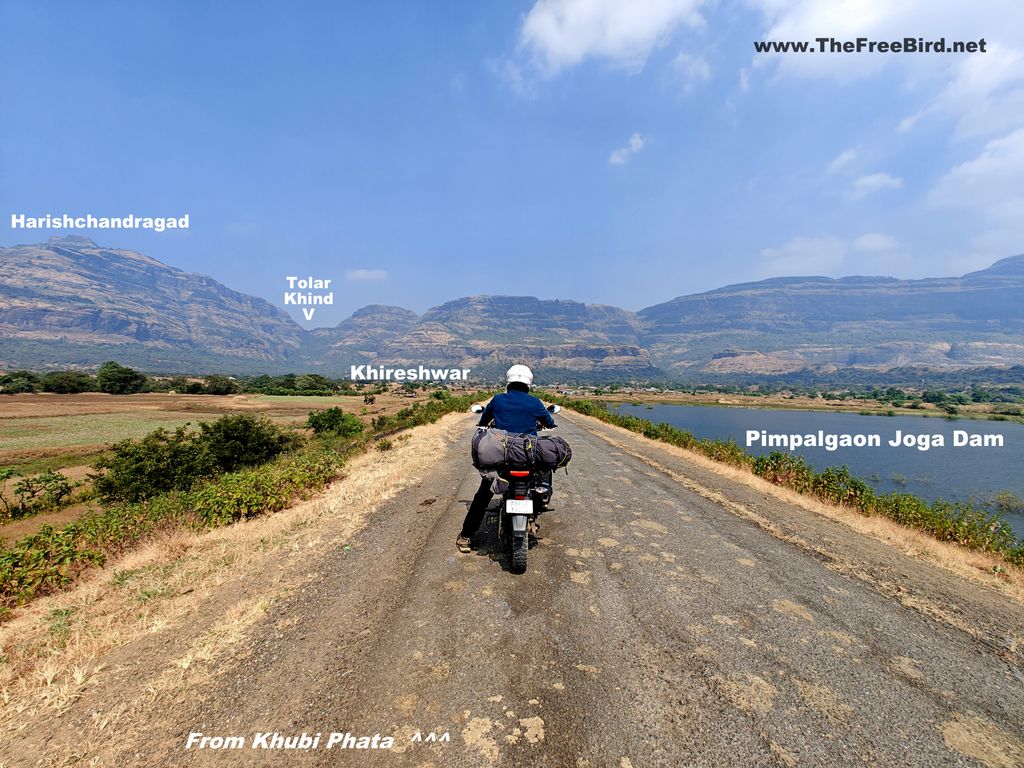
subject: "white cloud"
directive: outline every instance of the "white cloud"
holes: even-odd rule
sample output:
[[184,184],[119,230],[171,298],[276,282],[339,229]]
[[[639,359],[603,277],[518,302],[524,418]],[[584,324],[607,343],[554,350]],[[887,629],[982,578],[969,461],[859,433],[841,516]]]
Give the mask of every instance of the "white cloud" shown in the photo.
[[389,276],[387,270],[371,269],[358,269],[345,272],[345,279],[352,281],[371,281],[386,280]]
[[827,236],[823,237],[796,237],[780,247],[761,250],[762,264],[762,275],[770,276],[837,275],[844,262],[848,249],[847,243],[837,237]]
[[902,179],[882,172],[859,176],[854,181],[849,196],[851,199],[860,199],[879,191],[887,189],[894,189],[902,187],[903,183]]
[[832,160],[827,169],[827,173],[831,175],[836,173],[846,166],[858,156],[856,149],[850,148],[841,152]]
[[911,131],[922,118],[926,117],[930,113],[935,111],[933,106],[918,111],[902,119],[897,126],[897,131],[901,133],[906,133]]
[[500,57],[488,60],[487,64],[491,72],[510,89],[520,96],[525,97],[532,97],[535,93],[534,86],[531,80],[526,77],[519,63],[507,57]]
[[986,39],[987,52],[970,54],[759,54],[753,58],[753,67],[771,67],[779,76],[848,82],[891,70],[902,75],[909,101],[917,107],[899,123],[899,131],[908,132],[926,115],[947,114],[958,122],[958,135],[996,136],[1024,123],[1024,4],[1017,0],[987,0],[983,4],[956,0],[746,0],[762,12],[766,24],[760,39],[780,41],[813,41],[820,36],[845,41],[861,37],[881,41],[901,41],[908,36],[932,41],[944,36],[948,42]]
[[615,165],[622,165],[628,162],[631,157],[642,150],[646,144],[646,139],[638,133],[633,133],[625,146],[615,149],[610,155],[608,159],[609,163]]
[[967,246],[949,261],[950,270],[959,273],[986,267],[998,259],[1024,251],[1024,162],[1024,128],[1019,128],[1003,136],[988,141],[976,156],[950,169],[937,183],[926,198],[933,209],[932,214],[951,219],[960,230],[973,233],[967,240]]
[[1024,124],[1024,51],[993,42],[985,55],[961,57],[952,72],[952,78],[934,102],[925,110],[911,117],[911,127],[927,114],[940,113],[952,115],[957,118],[957,134],[962,137],[999,135]]
[[1020,128],[1005,136],[989,141],[978,156],[951,169],[938,183],[929,196],[932,203],[974,211],[986,219],[1011,225],[1018,235],[1024,235],[1024,154],[1024,128]]
[[739,72],[739,82],[741,91],[748,92],[750,88],[750,79],[749,70],[746,68],[741,68]]
[[589,58],[603,58],[634,72],[641,70],[652,50],[667,41],[680,25],[698,27],[705,23],[699,11],[705,0],[575,0],[537,0],[524,19],[520,34],[520,46],[531,52],[538,67],[549,76]]
[[796,237],[779,247],[762,249],[761,277],[822,275],[836,277],[856,274],[885,275],[889,276],[906,275],[914,266],[895,237],[881,233],[866,233],[849,242],[836,236]]
[[691,55],[681,51],[673,61],[672,67],[678,79],[681,83],[684,92],[688,93],[711,78],[711,66],[704,57]]

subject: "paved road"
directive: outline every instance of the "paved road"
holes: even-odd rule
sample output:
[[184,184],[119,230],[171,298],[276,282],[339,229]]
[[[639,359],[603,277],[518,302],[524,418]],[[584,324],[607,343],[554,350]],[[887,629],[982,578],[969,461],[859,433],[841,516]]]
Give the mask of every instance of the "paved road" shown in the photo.
[[[249,648],[246,662],[221,676],[203,701],[180,702],[180,733],[323,732],[398,735],[391,752],[334,749],[295,753],[189,753],[196,763],[215,765],[568,766],[768,766],[813,765],[935,766],[1024,764],[1024,678],[1020,670],[1024,620],[1018,607],[993,593],[906,558],[873,541],[595,422],[561,414],[561,432],[575,448],[570,474],[557,476],[554,508],[543,517],[542,540],[521,577],[510,574],[489,533],[477,554],[459,555],[452,544],[478,479],[467,462],[468,440],[438,449],[450,453],[436,475],[392,499],[346,553],[336,553],[308,588],[276,604]],[[415,733],[449,735],[451,741],[434,744],[410,741]],[[179,765],[185,757],[179,747],[165,752],[167,765]]]

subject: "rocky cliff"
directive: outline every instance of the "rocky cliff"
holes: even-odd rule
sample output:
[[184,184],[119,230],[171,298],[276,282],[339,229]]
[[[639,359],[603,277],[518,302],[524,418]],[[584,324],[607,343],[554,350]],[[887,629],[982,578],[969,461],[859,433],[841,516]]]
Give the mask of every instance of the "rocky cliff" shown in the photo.
[[940,370],[1024,364],[1024,255],[1005,259],[984,270],[959,277],[907,280],[879,277],[798,277],[739,284],[700,294],[683,296],[634,313],[616,307],[530,297],[476,296],[451,300],[420,315],[397,306],[365,306],[335,327],[306,331],[271,303],[232,290],[206,276],[180,271],[139,253],[99,246],[84,237],[61,237],[42,244],[0,248],[0,368],[88,366],[112,358],[153,371],[250,373],[310,370],[339,376],[356,363],[447,365],[472,368],[480,376],[495,377],[512,362],[527,362],[546,377],[562,380],[635,380],[715,374],[778,374],[810,369],[822,373],[850,367],[877,371],[910,365]]

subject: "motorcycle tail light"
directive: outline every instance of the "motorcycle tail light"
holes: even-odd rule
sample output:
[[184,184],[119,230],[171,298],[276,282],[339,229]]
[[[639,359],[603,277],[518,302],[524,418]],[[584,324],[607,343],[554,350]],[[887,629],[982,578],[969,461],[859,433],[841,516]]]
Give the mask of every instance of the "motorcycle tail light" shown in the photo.
[[513,470],[509,472],[510,476],[515,477],[528,477],[530,473],[529,469],[525,471],[519,470]]

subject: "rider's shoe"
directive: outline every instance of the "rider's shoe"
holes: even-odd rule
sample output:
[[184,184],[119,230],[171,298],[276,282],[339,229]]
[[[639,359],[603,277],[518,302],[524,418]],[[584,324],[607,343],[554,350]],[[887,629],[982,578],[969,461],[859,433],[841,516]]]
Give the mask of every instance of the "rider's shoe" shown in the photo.
[[470,538],[465,536],[460,535],[456,541],[456,546],[461,553],[470,553],[472,550],[472,543]]

